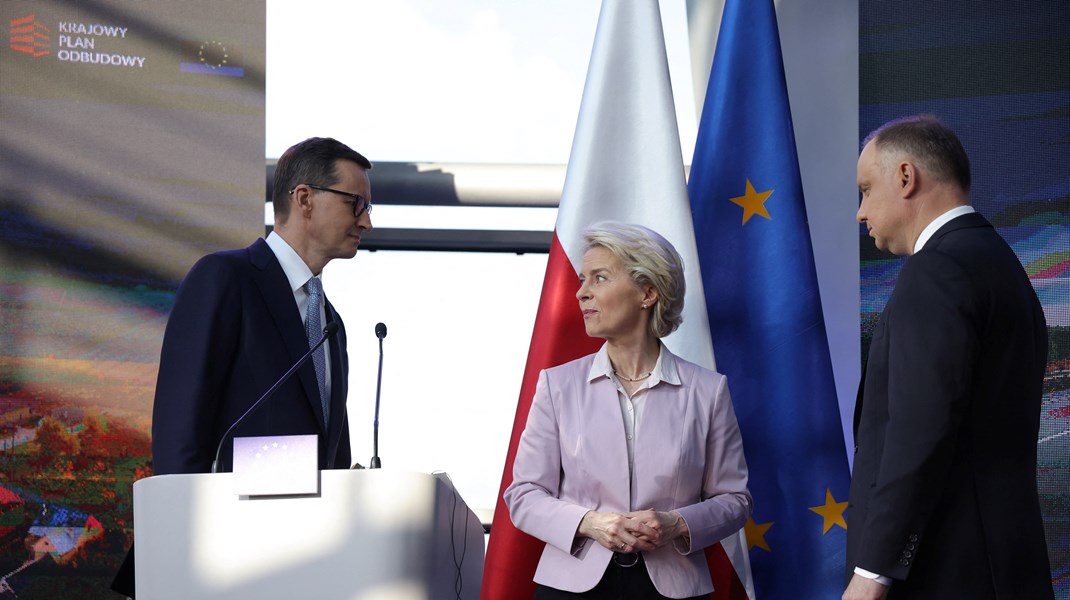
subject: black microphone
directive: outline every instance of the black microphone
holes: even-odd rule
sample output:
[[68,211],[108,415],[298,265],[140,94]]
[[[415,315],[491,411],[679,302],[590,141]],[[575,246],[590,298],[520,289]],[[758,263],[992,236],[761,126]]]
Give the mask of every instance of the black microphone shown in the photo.
[[306,353],[243,414],[225,431],[219,442],[212,466],[212,473],[216,473],[219,465],[221,450],[226,439],[236,427],[258,408],[308,360],[330,337],[337,333],[339,326],[337,322],[333,321],[328,323],[324,329],[321,339]]
[[375,333],[379,341],[379,357],[378,374],[373,432],[373,455],[370,460],[369,468],[375,469],[381,467],[381,462],[378,453],[378,437],[380,394],[381,389],[383,354],[383,340],[387,334],[387,329],[384,323],[380,322],[375,325]]

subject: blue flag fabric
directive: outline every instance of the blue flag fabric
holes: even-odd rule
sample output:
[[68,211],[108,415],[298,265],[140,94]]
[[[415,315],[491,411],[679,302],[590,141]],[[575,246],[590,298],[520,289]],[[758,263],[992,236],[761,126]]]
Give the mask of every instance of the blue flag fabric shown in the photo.
[[844,556],[849,472],[806,215],[773,0],[727,0],[699,128],[688,186],[717,369],[727,375],[743,437],[755,507],[746,531],[757,600],[789,598],[837,599],[845,587]]

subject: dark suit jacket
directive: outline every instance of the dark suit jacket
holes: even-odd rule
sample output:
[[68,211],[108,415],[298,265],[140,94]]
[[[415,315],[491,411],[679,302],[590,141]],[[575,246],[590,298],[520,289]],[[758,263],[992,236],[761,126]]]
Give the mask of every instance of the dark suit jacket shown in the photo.
[[[165,331],[152,422],[153,469],[155,474],[208,472],[223,433],[310,348],[304,326],[283,268],[266,242],[259,239],[248,248],[211,254],[198,261],[181,284]],[[326,320],[341,325],[330,343],[332,385],[330,431],[324,431],[322,409],[311,359],[231,435],[235,436],[317,434],[319,438],[319,468],[349,468],[351,457],[346,411],[348,365],[345,328],[330,302],[325,303]],[[221,456],[220,472],[231,470],[232,442],[228,437]]]
[[848,512],[847,578],[856,566],[894,579],[889,598],[1052,599],[1051,578],[1036,485],[1037,439],[1047,348],[1045,320],[1036,294],[1013,251],[982,216],[974,212],[954,219],[939,229],[922,250],[907,260],[875,331],[855,411],[856,451]]
[[[212,254],[198,261],[181,284],[165,331],[152,420],[152,449],[154,474],[209,472],[222,434],[310,348],[289,283],[276,256],[264,240],[257,240],[249,248]],[[319,468],[348,468],[351,461],[350,439],[345,408],[348,390],[348,360],[344,325],[328,300],[325,305],[326,320],[339,323],[339,332],[326,343],[330,345],[332,386],[330,432],[324,430],[322,409],[311,359],[231,434],[221,453],[219,472],[232,469],[232,437],[311,434],[319,435]],[[134,597],[134,551],[132,546],[112,584],[112,589],[127,596]]]

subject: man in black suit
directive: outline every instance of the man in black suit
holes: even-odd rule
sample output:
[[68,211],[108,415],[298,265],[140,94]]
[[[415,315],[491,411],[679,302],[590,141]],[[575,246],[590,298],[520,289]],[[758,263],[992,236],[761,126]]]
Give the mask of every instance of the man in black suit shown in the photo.
[[855,410],[856,449],[848,512],[847,587],[842,599],[1050,599],[1053,592],[1036,484],[1037,442],[1047,347],[1045,320],[1037,296],[1013,251],[986,220],[969,206],[970,171],[968,159],[956,135],[933,117],[921,116],[891,121],[867,136],[858,163],[858,184],[863,198],[856,218],[867,226],[879,249],[909,256],[875,330]]
[[[223,433],[318,341],[326,324],[337,323],[337,333],[285,384],[233,432],[233,436],[318,434],[318,468],[350,468],[351,454],[347,417],[348,365],[345,328],[340,317],[323,293],[320,278],[323,267],[334,258],[353,258],[363,233],[371,230],[369,160],[347,146],[331,138],[310,138],[288,149],[277,161],[273,185],[274,232],[246,248],[207,255],[195,264],[179,288],[164,335],[152,423],[153,474],[209,473]],[[134,553],[132,547],[112,584],[112,589],[130,597],[134,595]],[[223,444],[218,471],[230,471],[232,464],[232,445]]]
[[[371,230],[369,160],[345,145],[330,138],[311,138],[288,149],[276,163],[273,193],[275,231],[244,249],[210,254],[196,263],[180,286],[164,336],[151,428],[154,474],[209,472],[223,433],[319,339],[327,323],[338,323],[338,333],[260,408],[234,430],[233,436],[318,434],[320,469],[350,467],[349,431],[346,416],[348,365],[345,330],[340,317],[323,295],[320,274],[330,259],[354,257],[362,234]],[[218,470],[231,469],[231,446],[226,442]]]

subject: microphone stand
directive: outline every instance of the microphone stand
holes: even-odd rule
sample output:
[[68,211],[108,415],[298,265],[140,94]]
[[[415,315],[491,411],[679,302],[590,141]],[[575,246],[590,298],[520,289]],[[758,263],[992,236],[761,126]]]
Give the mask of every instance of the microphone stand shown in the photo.
[[379,341],[379,357],[376,396],[375,413],[373,425],[373,455],[370,460],[369,467],[371,469],[381,468],[381,463],[378,452],[378,438],[380,395],[381,390],[383,355],[383,340],[386,335],[386,326],[380,322],[376,327],[375,331]]

